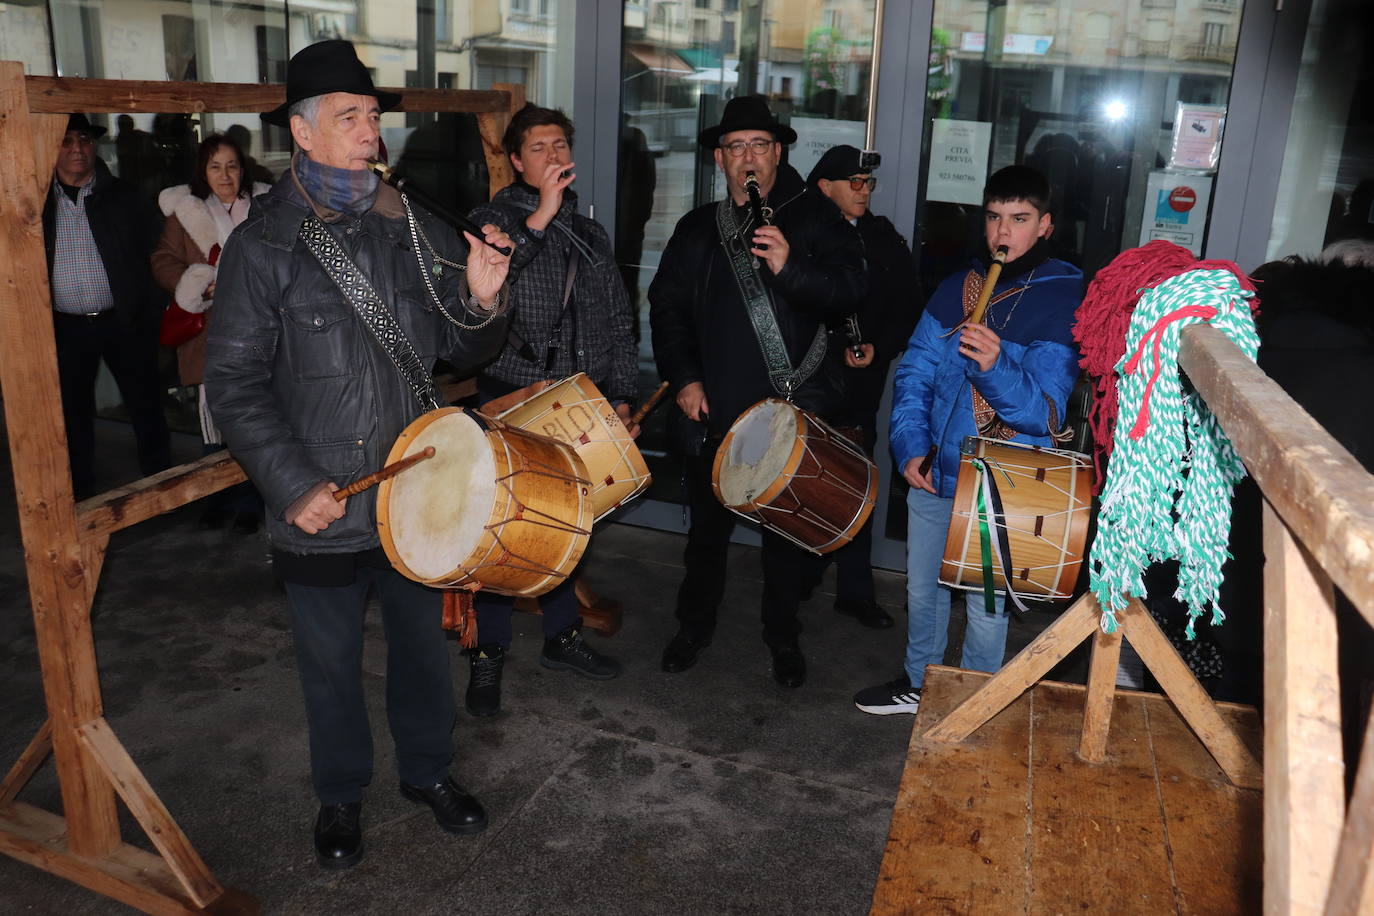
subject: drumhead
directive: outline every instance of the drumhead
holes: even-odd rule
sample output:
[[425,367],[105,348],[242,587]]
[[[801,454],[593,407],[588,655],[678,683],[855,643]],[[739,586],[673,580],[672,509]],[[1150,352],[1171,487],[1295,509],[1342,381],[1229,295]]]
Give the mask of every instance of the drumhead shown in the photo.
[[730,429],[728,449],[720,465],[718,485],[721,501],[727,506],[742,506],[751,503],[783,474],[797,442],[798,430],[797,410],[791,405],[781,400],[769,399],[756,404],[739,417]]
[[402,454],[391,454],[389,462],[433,446],[435,455],[392,478],[384,523],[388,526],[393,545],[403,563],[422,582],[448,577],[465,562],[476,547],[489,520],[495,500],[495,461],[486,431],[473,417],[458,409],[435,416],[411,438]]

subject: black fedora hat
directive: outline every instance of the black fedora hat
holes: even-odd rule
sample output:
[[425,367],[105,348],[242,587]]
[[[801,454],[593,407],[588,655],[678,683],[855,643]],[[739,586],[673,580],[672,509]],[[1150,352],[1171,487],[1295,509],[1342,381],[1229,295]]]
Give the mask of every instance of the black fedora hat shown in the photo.
[[66,128],[66,132],[79,131],[89,134],[92,139],[96,139],[107,133],[107,128],[91,124],[87,117],[84,113],[71,113]]
[[320,42],[307,46],[293,56],[287,65],[286,102],[274,110],[261,114],[262,119],[268,123],[284,127],[289,126],[289,110],[292,105],[304,99],[337,92],[376,96],[382,112],[397,107],[402,97],[398,94],[377,90],[367,70],[359,59],[351,42],[339,38]]
[[808,175],[807,183],[815,185],[819,179],[840,180],[858,174],[870,175],[874,168],[861,168],[861,151],[851,145],[843,144],[831,148],[824,153]]
[[793,129],[777,121],[763,96],[749,95],[734,98],[727,102],[719,124],[701,131],[698,137],[699,145],[710,150],[717,146],[722,135],[738,130],[764,130],[772,133],[776,140],[788,145],[796,141],[797,135]]

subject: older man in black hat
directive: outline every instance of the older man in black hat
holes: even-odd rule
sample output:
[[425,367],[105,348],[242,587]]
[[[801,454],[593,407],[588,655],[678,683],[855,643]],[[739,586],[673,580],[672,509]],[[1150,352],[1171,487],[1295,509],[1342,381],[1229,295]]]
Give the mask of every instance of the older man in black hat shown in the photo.
[[[265,498],[274,571],[285,584],[298,666],[306,703],[313,783],[321,807],[314,827],[317,861],[326,868],[347,868],[362,858],[361,798],[372,776],[372,743],[361,673],[364,607],[370,590],[378,594],[388,644],[386,702],[403,797],[430,806],[441,828],[457,834],[480,832],[488,821],[482,806],[449,776],[455,708],[440,594],[393,571],[378,542],[375,490],[336,501],[333,490],[381,465],[405,426],[442,402],[429,374],[436,356],[471,370],[494,354],[505,338],[508,257],[410,207],[366,167],[378,154],[380,114],[400,99],[377,89],[348,41],[327,41],[307,47],[289,61],[286,104],[263,116],[269,123],[288,125],[298,148],[288,171],[229,238],[219,265],[215,315],[209,334],[205,380],[209,408],[231,451]],[[488,224],[485,241],[508,247],[509,238]]]
[[[685,555],[686,574],[677,597],[678,631],[663,653],[662,668],[672,673],[689,669],[711,640],[724,587],[728,540],[736,517],[715,500],[709,478],[717,444],[744,409],[767,397],[785,397],[826,419],[834,416],[843,404],[840,346],[830,344],[828,325],[839,326],[864,293],[859,241],[831,204],[808,189],[795,169],[782,163],[782,146],[796,140],[796,132],[776,120],[761,96],[732,98],[719,125],[700,132],[699,143],[711,151],[725,178],[727,198],[695,209],[680,220],[665,250],[649,293],[654,350],[661,376],[672,384],[680,414],[674,419],[685,451],[691,523]],[[782,687],[800,687],[807,672],[799,644],[798,608],[803,588],[818,560],[780,535],[763,532],[763,636],[772,653],[772,676]],[[752,209],[746,184],[756,181],[763,219]]]
[[[877,181],[873,174],[876,155],[866,156],[852,145],[838,145],[827,150],[809,173],[807,184],[829,199],[857,232],[863,251],[869,290],[845,328],[852,345],[845,348],[846,407],[839,421],[843,426],[861,428],[866,451],[872,456],[877,439],[877,415],[892,360],[902,351],[919,317],[923,300],[915,262],[908,244],[888,219],[871,213],[870,202]],[[893,617],[877,603],[871,564],[872,518],[850,542],[832,554],[837,569],[835,610],[872,629],[892,628]]]
[[95,383],[102,358],[117,383],[132,423],[142,474],[151,474],[170,466],[170,439],[162,408],[158,372],[157,338],[161,307],[151,277],[150,256],[160,234],[155,209],[140,200],[134,186],[114,176],[95,152],[95,141],[107,131],[78,113],[70,115],[42,216],[50,274],[59,375],[74,493],[78,501],[95,493],[94,453]]

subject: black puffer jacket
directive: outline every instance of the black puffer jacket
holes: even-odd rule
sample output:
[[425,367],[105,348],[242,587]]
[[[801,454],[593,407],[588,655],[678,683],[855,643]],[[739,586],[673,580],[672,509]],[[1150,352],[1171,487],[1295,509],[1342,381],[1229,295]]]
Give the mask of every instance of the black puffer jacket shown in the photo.
[[[283,511],[323,479],[342,485],[380,467],[398,436],[422,411],[416,398],[355,311],[297,235],[309,207],[289,174],[253,203],[249,218],[232,233],[219,263],[214,315],[208,335],[205,386],[211,412],[231,451],[263,495],[270,516],[269,535],[275,548],[301,554],[356,552],[377,546],[374,489],[348,499],[346,516],[313,537],[284,522]],[[345,216],[328,228],[393,311],[418,356],[430,369],[440,355],[460,369],[471,369],[492,356],[506,338],[508,317],[502,315],[475,332],[459,330],[436,309],[424,285],[396,192],[382,185],[374,208],[360,218]],[[467,245],[447,226],[417,211],[425,234],[440,254],[461,264],[467,257]],[[446,309],[467,324],[481,323],[459,303],[459,271],[446,269],[433,283]]]
[[[677,224],[648,293],[653,344],[660,375],[677,390],[692,382],[702,382],[710,408],[709,431],[717,437],[724,434],[740,413],[759,400],[776,395],[733,272],[720,241],[714,202],[689,211]],[[768,202],[774,209],[773,223],[781,229],[791,250],[784,269],[775,277],[765,265],[760,268],[793,366],[800,365],[819,325],[841,326],[844,316],[854,310],[866,289],[857,237],[830,202],[807,188],[794,168],[781,165]],[[819,369],[794,394],[796,404],[825,418],[833,418],[843,403],[843,368],[841,347],[829,346]]]
[[[152,281],[150,258],[160,236],[160,218],[150,202],[140,200],[133,185],[114,176],[104,162],[97,158],[94,163],[95,175],[93,188],[85,203],[85,210],[94,241],[101,257],[114,301],[116,314],[127,325],[152,332],[157,328],[167,297],[156,289]],[[55,194],[65,193],[55,179],[45,201],[42,218],[48,266],[51,272],[55,246]]]

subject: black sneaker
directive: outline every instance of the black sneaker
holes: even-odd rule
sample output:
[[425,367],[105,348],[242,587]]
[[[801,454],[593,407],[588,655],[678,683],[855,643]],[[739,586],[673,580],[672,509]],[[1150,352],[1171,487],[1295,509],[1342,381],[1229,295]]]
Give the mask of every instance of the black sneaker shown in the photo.
[[469,651],[470,679],[465,695],[465,707],[472,716],[482,717],[494,716],[499,710],[501,698],[501,682],[505,651],[498,643],[479,646]]
[[854,695],[853,701],[857,708],[867,713],[878,715],[887,715],[905,713],[914,714],[918,711],[922,689],[912,687],[907,676],[904,675],[887,683],[863,689]]
[[545,641],[540,660],[541,666],[555,670],[571,670],[583,676],[594,679],[613,679],[621,673],[621,663],[599,653],[586,643],[581,632],[580,618],[578,622]]

